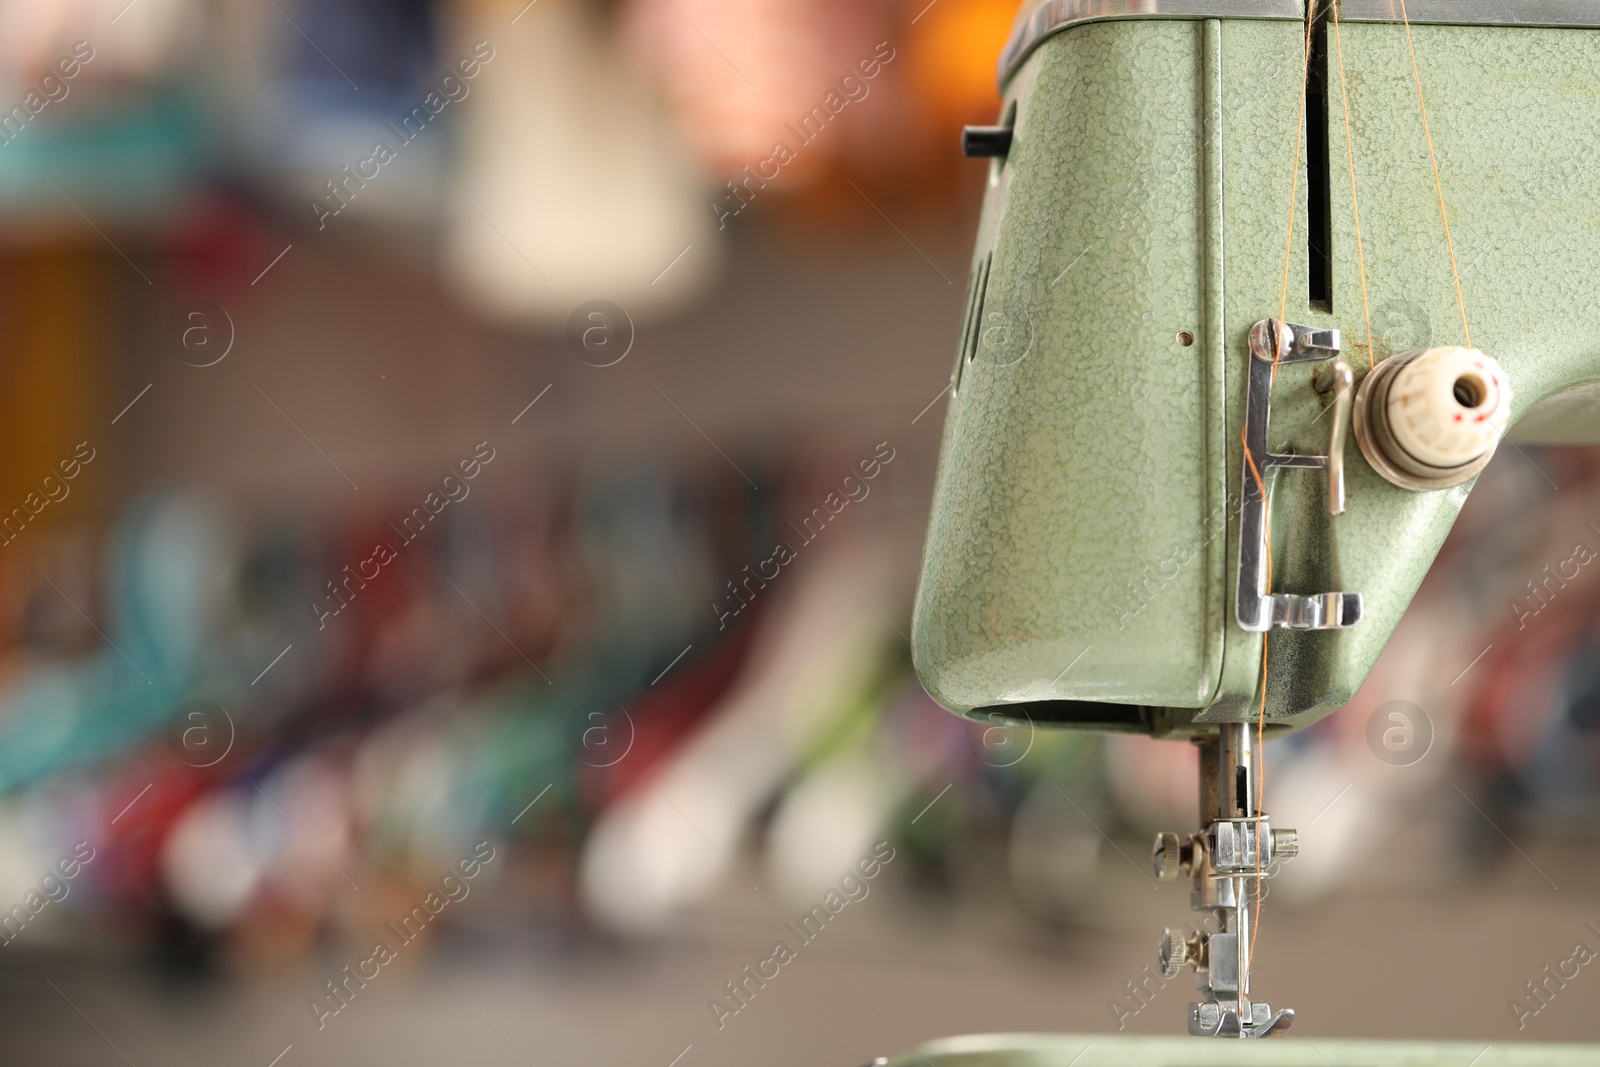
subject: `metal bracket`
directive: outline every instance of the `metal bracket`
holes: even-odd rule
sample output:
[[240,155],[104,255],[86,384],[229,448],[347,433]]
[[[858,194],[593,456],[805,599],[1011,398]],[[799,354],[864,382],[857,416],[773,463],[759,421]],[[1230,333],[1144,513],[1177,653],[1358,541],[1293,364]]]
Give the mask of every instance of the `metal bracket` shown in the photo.
[[1329,375],[1317,377],[1333,395],[1335,408],[1328,455],[1273,454],[1268,447],[1271,390],[1277,365],[1333,359],[1340,353],[1340,335],[1337,329],[1320,329],[1269,319],[1255,323],[1249,334],[1249,358],[1241,487],[1241,528],[1236,613],[1240,627],[1251,632],[1265,632],[1275,627],[1318,630],[1350,627],[1360,620],[1364,611],[1361,593],[1334,592],[1308,595],[1283,593],[1263,594],[1266,583],[1267,486],[1270,470],[1280,467],[1328,469],[1330,512],[1336,515],[1344,510],[1343,455],[1350,418],[1350,373],[1347,363],[1335,362]]

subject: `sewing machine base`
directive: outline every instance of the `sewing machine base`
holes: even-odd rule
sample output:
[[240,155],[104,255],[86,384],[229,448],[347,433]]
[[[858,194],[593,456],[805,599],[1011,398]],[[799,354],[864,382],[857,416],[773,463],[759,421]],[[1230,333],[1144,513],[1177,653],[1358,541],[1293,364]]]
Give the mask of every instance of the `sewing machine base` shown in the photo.
[[1457,1042],[1348,1041],[1332,1039],[1280,1040],[1265,1043],[1204,1041],[1183,1037],[1135,1037],[1120,1035],[977,1035],[940,1039],[890,1059],[873,1061],[882,1067],[1142,1067],[1232,1067],[1259,1064],[1265,1067],[1441,1067],[1471,1063],[1478,1067],[1590,1067],[1600,1061],[1600,1046],[1541,1044],[1512,1045]]

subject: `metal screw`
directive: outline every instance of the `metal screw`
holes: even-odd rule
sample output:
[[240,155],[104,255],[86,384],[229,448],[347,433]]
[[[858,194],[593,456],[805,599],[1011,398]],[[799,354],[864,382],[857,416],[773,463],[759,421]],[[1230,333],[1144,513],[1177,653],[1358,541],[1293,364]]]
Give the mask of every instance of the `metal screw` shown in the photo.
[[1272,362],[1292,354],[1296,343],[1296,339],[1293,328],[1288,324],[1277,320],[1261,320],[1252,327],[1248,336],[1249,349],[1254,357],[1265,362]]
[[1161,832],[1156,835],[1152,850],[1152,865],[1155,876],[1161,881],[1175,881],[1179,876],[1182,865],[1182,849],[1180,840],[1177,834],[1172,832]]
[[1183,966],[1189,960],[1189,947],[1181,931],[1176,931],[1171,928],[1165,928],[1158,951],[1158,966],[1163,977],[1169,979],[1177,978]]
[[1286,860],[1294,858],[1298,853],[1298,835],[1296,829],[1286,828],[1276,828],[1271,831],[1271,853],[1274,859]]

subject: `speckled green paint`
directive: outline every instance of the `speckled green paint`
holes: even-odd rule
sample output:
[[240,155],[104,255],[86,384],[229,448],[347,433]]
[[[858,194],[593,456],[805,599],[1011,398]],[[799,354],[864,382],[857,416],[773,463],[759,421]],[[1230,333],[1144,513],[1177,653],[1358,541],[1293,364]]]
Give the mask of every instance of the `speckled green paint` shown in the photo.
[[1219,650],[1215,628],[1205,624],[1206,575],[1195,561],[1162,582],[1160,610],[1135,611],[1134,584],[1144,567],[1162,568],[1180,538],[1199,528],[1205,506],[1206,438],[1195,408],[1208,378],[1202,347],[1181,348],[1176,333],[1203,329],[1203,229],[1200,144],[1202,26],[1194,22],[1095,25],[1061,36],[1036,55],[1016,81],[1016,141],[985,207],[975,269],[993,252],[974,348],[960,356],[916,617],[916,648],[923,681],[940,701],[958,708],[1059,696],[1118,702],[1198,705],[1208,698]]
[[[1179,708],[1162,729],[1249,717],[1259,684],[1261,639],[1238,628],[1232,602],[1238,530],[1226,500],[1238,488],[1247,327],[1280,308],[1303,28],[1295,22],[1141,20],[1080,26],[1046,40],[1006,88],[1017,109],[1015,146],[985,202],[974,263],[988,270],[975,361],[958,363],[914,623],[916,666],[933,696],[958,711],[1036,700],[1082,700]],[[1585,166],[1579,147],[1600,143],[1600,31],[1415,26],[1414,30],[1474,343],[1501,361],[1514,384],[1514,419],[1545,398],[1600,379],[1600,168]],[[1347,703],[1370,669],[1442,543],[1470,487],[1422,495],[1388,485],[1368,467],[1352,440],[1348,448],[1349,511],[1329,519],[1322,473],[1289,470],[1274,476],[1274,588],[1299,592],[1363,592],[1367,618],[1349,631],[1271,635],[1268,718],[1300,727]],[[1342,26],[1376,358],[1419,345],[1463,340],[1403,30],[1395,25]],[[1359,377],[1368,364],[1336,69],[1330,142],[1335,266],[1333,315],[1308,309],[1303,166],[1285,309],[1290,320],[1340,326]],[[1275,388],[1272,448],[1325,452],[1327,423],[1304,366],[1283,368]],[[1560,439],[1600,441],[1600,411],[1571,403],[1562,408]],[[1195,333],[1196,346],[1178,347],[1179,330]]]

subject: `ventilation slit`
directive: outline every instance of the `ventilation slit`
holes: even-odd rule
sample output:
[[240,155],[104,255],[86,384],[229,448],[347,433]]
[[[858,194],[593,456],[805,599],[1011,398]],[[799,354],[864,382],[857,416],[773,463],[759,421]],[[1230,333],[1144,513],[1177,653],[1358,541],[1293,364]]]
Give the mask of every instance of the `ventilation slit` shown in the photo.
[[1333,311],[1333,263],[1331,201],[1332,197],[1329,129],[1328,4],[1322,4],[1313,24],[1306,93],[1307,201],[1309,219],[1308,246],[1309,305],[1313,310],[1327,313]]

